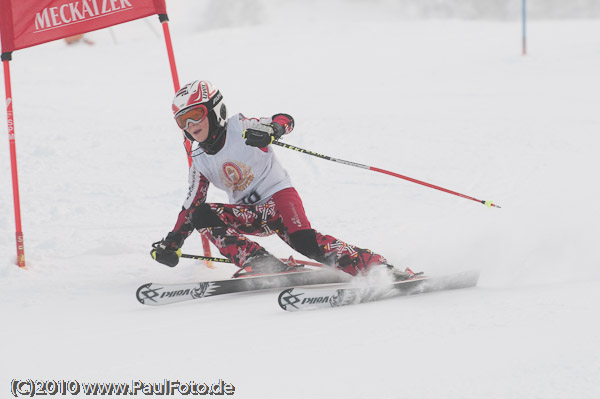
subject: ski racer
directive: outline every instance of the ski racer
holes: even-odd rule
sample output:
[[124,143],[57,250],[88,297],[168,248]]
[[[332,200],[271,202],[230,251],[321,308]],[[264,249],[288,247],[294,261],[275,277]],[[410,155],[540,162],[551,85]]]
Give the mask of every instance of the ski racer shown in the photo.
[[[235,276],[289,271],[294,267],[282,262],[257,243],[247,238],[248,235],[265,236],[276,234],[292,248],[307,257],[355,276],[366,273],[379,264],[387,267],[395,281],[410,278],[413,274],[393,268],[383,256],[344,242],[332,236],[323,234],[313,229],[305,213],[302,202],[287,173],[278,160],[270,144],[293,130],[295,121],[290,115],[281,113],[261,118],[248,118],[239,113],[229,117],[221,92],[209,81],[194,81],[183,86],[175,95],[172,106],[175,120],[187,139],[196,144],[190,154],[193,160],[189,173],[189,192],[173,229],[163,240],[153,244],[151,255],[156,261],[171,267],[178,265],[184,240],[195,230],[206,236],[218,248],[219,252],[241,269]],[[230,204],[205,202],[209,183],[228,193]]]

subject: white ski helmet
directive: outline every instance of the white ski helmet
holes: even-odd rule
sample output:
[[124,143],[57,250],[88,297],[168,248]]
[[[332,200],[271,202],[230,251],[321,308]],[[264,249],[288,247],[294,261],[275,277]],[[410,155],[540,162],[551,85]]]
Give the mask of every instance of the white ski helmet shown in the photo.
[[[176,94],[173,100],[172,107],[174,117],[180,128],[184,130],[186,136],[190,141],[194,141],[193,137],[184,129],[187,127],[185,114],[196,115],[201,121],[204,117],[208,117],[209,123],[209,136],[204,142],[198,144],[208,153],[213,154],[217,152],[221,149],[224,142],[227,122],[227,112],[226,107],[223,101],[223,97],[219,90],[209,81],[194,81],[183,86]],[[190,119],[196,119],[193,115]]]

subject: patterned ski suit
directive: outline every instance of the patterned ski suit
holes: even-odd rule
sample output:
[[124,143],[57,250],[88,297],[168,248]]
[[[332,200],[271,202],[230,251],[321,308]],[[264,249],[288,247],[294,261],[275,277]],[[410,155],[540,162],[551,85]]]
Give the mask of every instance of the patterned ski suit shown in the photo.
[[[259,148],[246,145],[243,136],[243,131],[260,123],[271,123],[271,118],[246,118],[240,113],[228,119],[225,143],[222,149],[213,155],[204,153],[194,156],[189,175],[189,188],[188,195],[172,233],[181,234],[184,239],[195,230],[206,235],[222,254],[240,267],[262,247],[245,235],[266,236],[276,234],[296,251],[314,260],[340,269],[352,275],[367,271],[372,265],[387,264],[387,259],[366,249],[362,249],[339,240],[334,237],[319,233],[312,228],[307,218],[300,198],[293,186],[287,173],[280,164],[271,147]],[[210,183],[227,192],[230,204],[216,203],[206,203],[206,195]],[[284,115],[278,114],[277,119]]]

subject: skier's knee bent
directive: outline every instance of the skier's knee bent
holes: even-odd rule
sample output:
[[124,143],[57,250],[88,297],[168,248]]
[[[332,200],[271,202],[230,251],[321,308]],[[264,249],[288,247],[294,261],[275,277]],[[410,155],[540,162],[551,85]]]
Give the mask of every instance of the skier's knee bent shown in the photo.
[[212,209],[209,204],[203,203],[194,210],[192,217],[192,223],[195,229],[206,228],[212,227],[225,226],[225,224]]
[[318,244],[316,235],[316,231],[312,229],[306,229],[297,231],[289,235],[290,243],[293,248],[297,251],[303,255],[315,260],[319,261],[323,261],[324,257],[324,253]]

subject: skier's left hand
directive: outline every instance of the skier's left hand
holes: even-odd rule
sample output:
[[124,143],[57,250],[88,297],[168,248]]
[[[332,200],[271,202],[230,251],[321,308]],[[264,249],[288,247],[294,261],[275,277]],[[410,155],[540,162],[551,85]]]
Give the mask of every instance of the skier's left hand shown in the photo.
[[170,232],[167,237],[157,242],[153,243],[153,248],[150,254],[156,261],[170,267],[175,267],[178,263],[181,256],[181,250],[180,248],[183,243],[183,239],[179,233]]
[[279,139],[285,132],[285,128],[276,122],[273,122],[269,124],[261,124],[255,127],[244,130],[243,136],[246,140],[246,145],[261,148],[265,147],[272,143],[275,140]]

